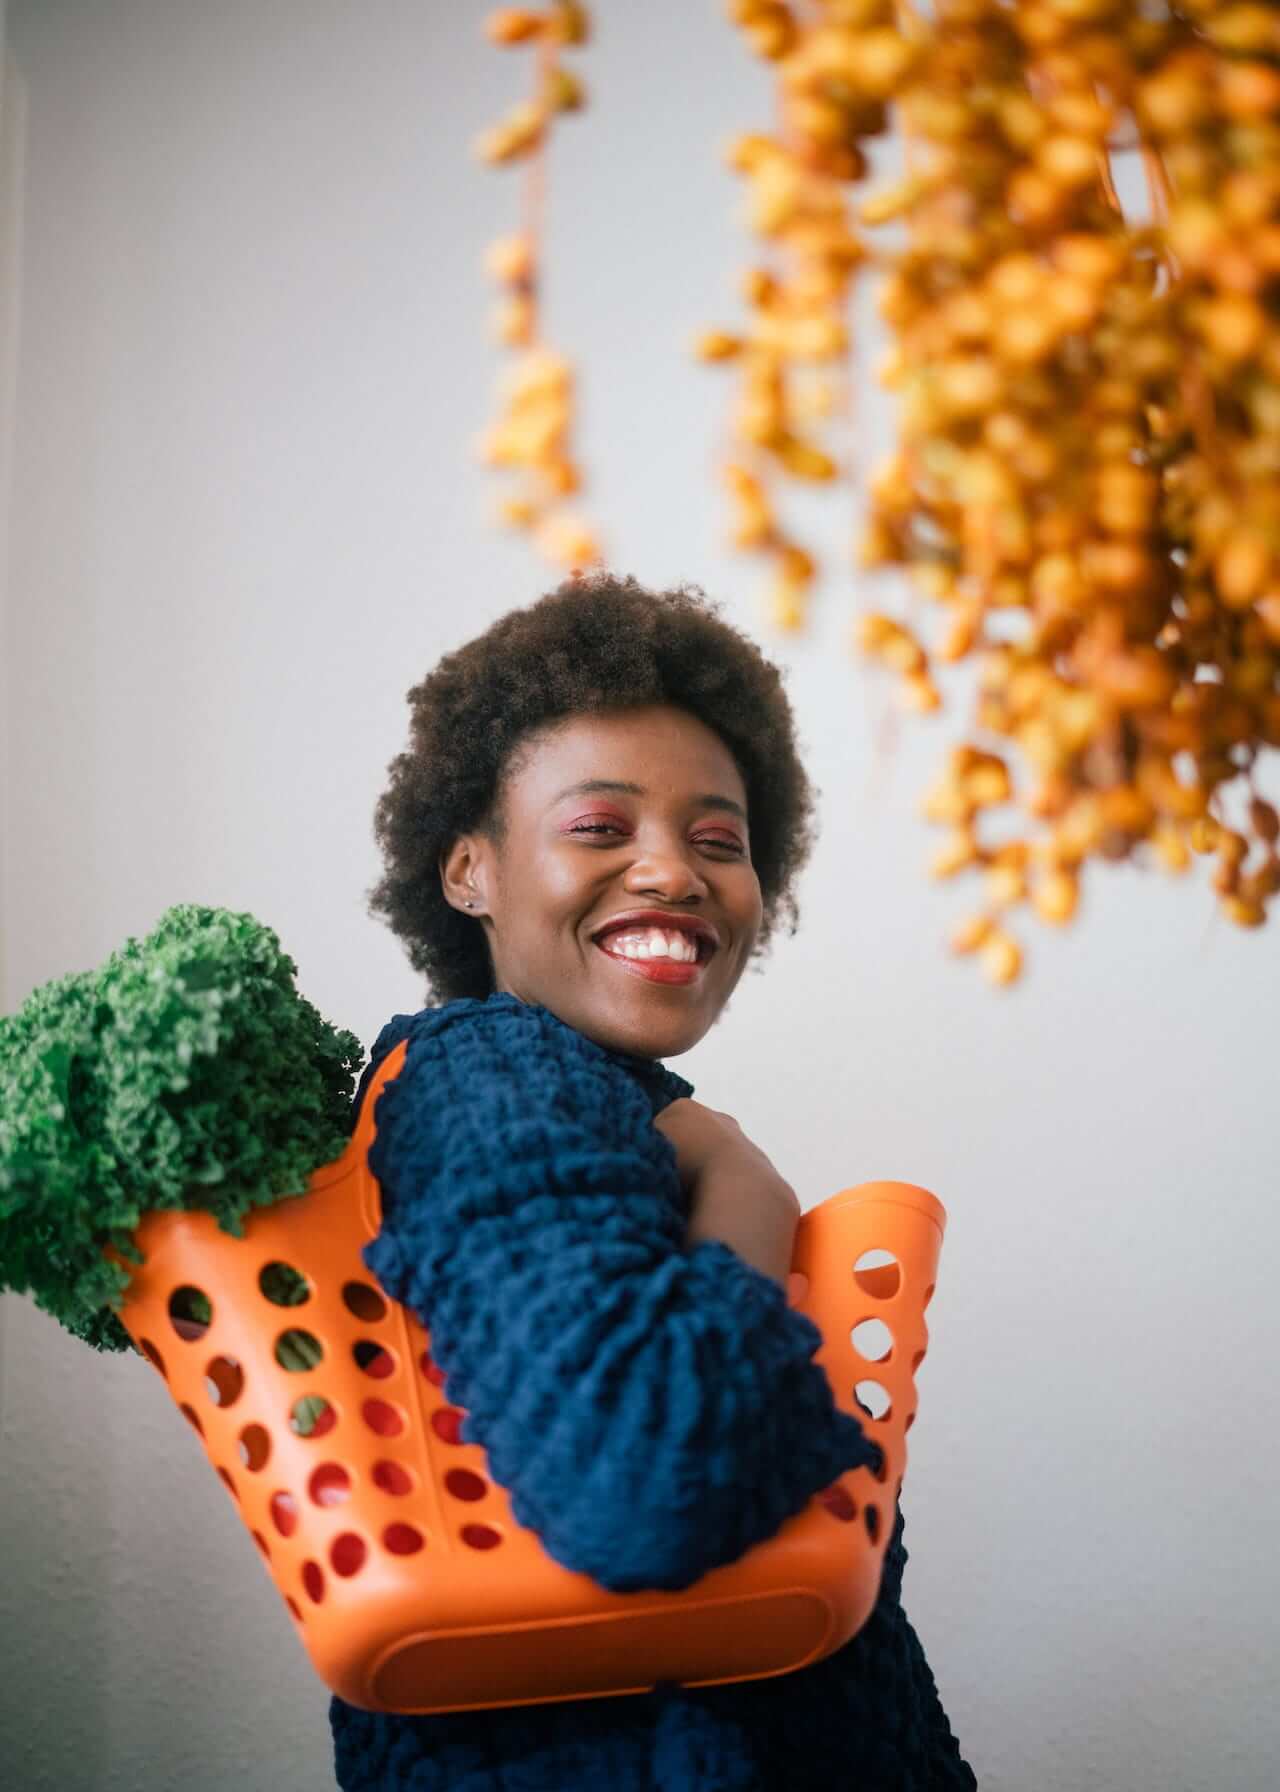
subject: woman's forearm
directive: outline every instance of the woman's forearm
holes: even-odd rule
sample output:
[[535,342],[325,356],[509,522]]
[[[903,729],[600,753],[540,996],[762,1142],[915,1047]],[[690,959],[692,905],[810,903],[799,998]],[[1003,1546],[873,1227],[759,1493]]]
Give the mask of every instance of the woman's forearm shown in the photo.
[[744,1185],[741,1179],[709,1169],[695,1191],[685,1240],[686,1250],[705,1240],[724,1243],[748,1264],[772,1278],[785,1288],[793,1259],[795,1235],[801,1211],[793,1191],[784,1183],[771,1183],[765,1187]]

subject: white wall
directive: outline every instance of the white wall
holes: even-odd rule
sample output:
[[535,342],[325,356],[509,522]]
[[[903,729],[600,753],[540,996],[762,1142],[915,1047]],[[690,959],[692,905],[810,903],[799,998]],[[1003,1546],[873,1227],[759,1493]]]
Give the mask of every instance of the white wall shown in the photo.
[[[853,582],[833,575],[808,637],[776,639],[757,608],[755,570],[725,554],[714,470],[728,386],[683,355],[695,327],[732,319],[748,245],[718,147],[733,129],[769,120],[767,85],[711,1],[610,0],[585,65],[595,108],[564,126],[553,166],[549,319],[585,372],[584,447],[615,565],[650,582],[697,580],[784,665],[823,807],[823,841],[803,884],[803,930],[741,987],[722,1026],[680,1064],[705,1100],[739,1113],[810,1202],[870,1176],[904,1177],[935,1189],[951,1215],[907,1483],[907,1604],[983,1792],[1080,1792],[1080,1787],[1262,1792],[1280,1755],[1280,1719],[1262,1707],[1277,1649],[1274,1266],[1276,1255],[1275,937],[1212,923],[1203,867],[1184,885],[1126,867],[1090,878],[1082,925],[1064,939],[1036,930],[1026,986],[997,994],[939,944],[967,897],[924,879],[934,836],[913,805],[961,715],[906,726],[886,775],[871,765],[883,696],[846,650]],[[471,163],[467,144],[519,89],[528,63],[486,48],[478,8],[407,0],[9,0],[8,37],[27,100],[6,643],[7,835],[3,857],[4,1002],[103,954],[180,899],[250,908],[281,933],[311,999],[369,1043],[384,1018],[421,998],[394,940],[363,912],[377,869],[369,815],[405,726],[404,692],[440,655],[555,581],[485,519],[493,488],[467,454],[491,407],[483,244],[515,219],[515,180]],[[0,1507],[0,1779],[27,1792],[264,1792],[332,1784],[325,1701],[229,1503],[156,1378],[136,1361],[98,1359],[17,1298],[6,1297]],[[833,559],[848,531],[835,504],[822,524]],[[868,402],[866,438],[885,441],[884,405]]]
[[[6,641],[9,510],[13,458],[14,394],[19,334],[18,304],[21,255],[21,212],[24,182],[25,94],[16,63],[7,50],[7,0],[0,0],[0,641]],[[3,860],[7,835],[7,731],[0,711],[0,892],[3,888]],[[0,899],[0,965],[4,959],[4,903]],[[4,656],[0,652],[0,678],[4,678]],[[0,1317],[0,1345],[3,1335]]]

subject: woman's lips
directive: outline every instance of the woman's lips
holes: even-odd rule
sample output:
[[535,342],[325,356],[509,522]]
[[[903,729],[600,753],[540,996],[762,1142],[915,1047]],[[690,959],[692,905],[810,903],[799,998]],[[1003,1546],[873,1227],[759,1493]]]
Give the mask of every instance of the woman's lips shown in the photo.
[[636,959],[609,952],[605,943],[595,942],[605,957],[631,974],[652,981],[669,984],[690,984],[700,977],[705,968],[704,961],[690,962],[660,958],[654,959]]

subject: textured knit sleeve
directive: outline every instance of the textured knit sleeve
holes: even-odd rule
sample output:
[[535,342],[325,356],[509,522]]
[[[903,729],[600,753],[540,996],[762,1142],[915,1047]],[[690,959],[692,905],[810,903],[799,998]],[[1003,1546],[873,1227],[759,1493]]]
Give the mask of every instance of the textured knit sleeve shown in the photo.
[[654,1127],[651,1098],[607,1052],[540,1007],[489,1000],[428,1011],[411,1030],[404,1068],[378,1099],[371,1166],[383,1193],[383,1226],[364,1256],[385,1289],[427,1325],[448,1398],[468,1411],[461,1438],[481,1444],[519,1522],[537,1533],[555,1560],[615,1591],[682,1588],[769,1536],[842,1471],[881,1459],[855,1419],[837,1410],[824,1372],[812,1359],[822,1340],[814,1324],[788,1307],[782,1288],[716,1241],[683,1250],[685,1219],[674,1148]]

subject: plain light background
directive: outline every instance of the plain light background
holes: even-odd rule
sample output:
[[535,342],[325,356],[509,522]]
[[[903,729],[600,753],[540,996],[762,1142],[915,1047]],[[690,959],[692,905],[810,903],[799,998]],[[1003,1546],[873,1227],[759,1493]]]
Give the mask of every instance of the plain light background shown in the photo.
[[[581,450],[612,565],[652,585],[696,581],[783,666],[822,809],[822,840],[801,884],[802,928],[741,984],[720,1025],[677,1065],[706,1101],[736,1113],[811,1204],[850,1182],[896,1176],[934,1189],[950,1214],[903,1500],[911,1558],[903,1598],[984,1792],[1264,1792],[1278,1761],[1275,1321],[1278,968],[1273,929],[1247,935],[1215,920],[1203,864],[1182,883],[1128,866],[1091,873],[1074,931],[1021,927],[1031,964],[1023,986],[997,993],[942,943],[974,895],[926,880],[935,834],[915,813],[921,791],[965,720],[962,688],[939,719],[906,721],[886,765],[874,753],[888,695],[848,649],[855,609],[881,597],[848,568],[848,495],[797,510],[831,564],[808,635],[781,639],[764,618],[757,567],[728,553],[715,468],[730,386],[686,354],[695,329],[738,319],[737,278],[753,253],[721,147],[735,130],[769,124],[769,85],[712,0],[603,0],[583,68],[592,108],[558,130],[551,173],[546,322],[582,372]],[[405,691],[444,653],[556,583],[521,541],[488,525],[500,484],[471,458],[501,358],[486,333],[485,243],[516,223],[519,175],[474,164],[469,142],[526,88],[529,60],[485,45],[481,6],[400,0],[0,0],[6,43],[0,202],[0,518],[4,519],[3,1001],[10,1010],[40,981],[91,964],[183,899],[249,909],[278,930],[312,1001],[364,1040],[423,996],[394,939],[364,911],[378,868],[369,817],[406,726]],[[226,1495],[156,1377],[136,1359],[98,1358],[14,1296],[0,1302],[3,1459],[0,1463],[0,1780],[25,1792],[297,1792],[333,1784],[325,1698]],[[888,448],[890,413],[873,392],[858,426],[867,459]],[[864,302],[866,365],[882,346]]]

